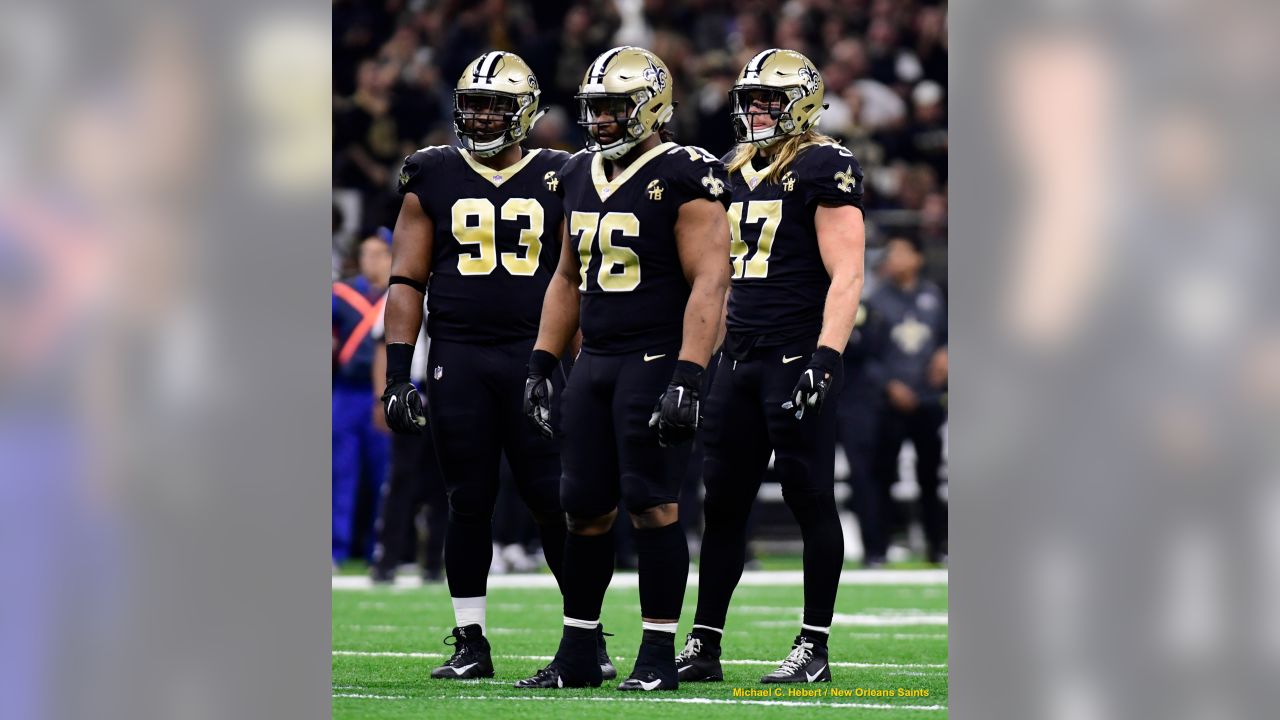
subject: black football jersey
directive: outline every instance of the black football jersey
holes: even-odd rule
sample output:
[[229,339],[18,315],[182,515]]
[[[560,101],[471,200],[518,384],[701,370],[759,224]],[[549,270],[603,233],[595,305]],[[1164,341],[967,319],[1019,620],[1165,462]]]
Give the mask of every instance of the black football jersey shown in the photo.
[[680,206],[699,197],[727,204],[729,189],[724,163],[703,149],[666,142],[647,151],[612,181],[606,181],[602,155],[581,151],[570,158],[556,178],[563,197],[570,241],[577,247],[580,260],[580,322],[585,350],[601,354],[614,354],[676,346],[681,342],[684,311],[690,292],[678,254],[675,227]]
[[732,284],[726,325],[736,341],[752,346],[769,346],[819,334],[830,278],[822,262],[815,229],[815,212],[818,204],[861,206],[863,173],[857,161],[847,149],[834,144],[815,144],[802,148],[777,183],[764,180],[769,168],[757,169],[749,165],[732,174],[732,194],[728,212],[731,231]]
[[423,148],[406,159],[398,181],[400,193],[415,193],[434,226],[432,267],[428,287],[428,334],[434,339],[487,344],[534,338],[537,334],[544,293],[559,260],[560,227],[563,216],[562,201],[548,181],[566,162],[570,154],[554,150],[529,150],[518,163],[499,171],[481,164],[464,151],[448,145]]

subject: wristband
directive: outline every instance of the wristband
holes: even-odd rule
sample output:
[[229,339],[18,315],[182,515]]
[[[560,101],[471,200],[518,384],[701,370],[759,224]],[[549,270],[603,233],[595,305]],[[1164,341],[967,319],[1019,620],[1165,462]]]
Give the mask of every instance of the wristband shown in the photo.
[[409,382],[412,363],[415,347],[410,343],[397,342],[388,344],[386,348],[387,366],[386,365],[388,385],[399,383]]
[[840,366],[842,362],[842,358],[841,353],[827,346],[819,346],[812,356],[811,364],[821,367],[833,375]]
[[530,375],[537,375],[548,379],[554,373],[555,367],[559,364],[559,359],[553,354],[545,350],[535,349],[531,354],[528,365],[528,371]]
[[671,379],[671,384],[683,386],[698,389],[701,387],[704,368],[696,363],[682,360],[677,362],[676,366]]

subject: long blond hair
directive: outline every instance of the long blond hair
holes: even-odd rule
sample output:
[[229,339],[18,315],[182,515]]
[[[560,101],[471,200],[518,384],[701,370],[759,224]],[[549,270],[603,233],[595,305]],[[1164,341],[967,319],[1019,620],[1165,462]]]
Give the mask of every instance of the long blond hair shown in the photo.
[[[779,149],[768,173],[764,178],[765,182],[777,183],[803,147],[813,144],[837,144],[834,139],[813,128],[809,128],[801,134],[787,138]],[[761,150],[750,143],[743,143],[737,146],[735,154],[728,165],[727,169],[730,175],[748,165]]]

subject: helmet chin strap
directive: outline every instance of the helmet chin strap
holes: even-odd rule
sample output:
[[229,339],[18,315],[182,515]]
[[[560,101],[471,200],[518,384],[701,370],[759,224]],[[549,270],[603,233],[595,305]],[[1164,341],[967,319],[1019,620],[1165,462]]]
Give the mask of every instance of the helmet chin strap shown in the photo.
[[627,139],[616,143],[606,148],[602,148],[600,152],[605,159],[611,160],[616,160],[624,155],[628,152],[637,144],[645,138],[643,137],[635,139]]
[[491,147],[481,147],[481,145],[471,141],[472,146],[470,150],[474,155],[485,158],[494,156],[519,140],[512,138],[505,131],[503,135],[488,143],[483,143],[487,146],[491,143],[497,143]]
[[[605,159],[612,161],[622,157],[636,145],[653,133],[642,128],[639,136],[631,134],[632,123],[636,122],[636,117],[640,111],[640,106],[636,105],[628,119],[628,124],[624,132],[624,139],[618,141],[606,148],[602,147],[600,152]],[[665,111],[662,122],[673,114],[673,108],[669,108]]]
[[[777,124],[765,129],[758,131],[748,125],[748,142],[758,148],[766,148],[771,146],[784,136],[778,132],[779,129]],[[766,131],[769,135],[763,135]]]

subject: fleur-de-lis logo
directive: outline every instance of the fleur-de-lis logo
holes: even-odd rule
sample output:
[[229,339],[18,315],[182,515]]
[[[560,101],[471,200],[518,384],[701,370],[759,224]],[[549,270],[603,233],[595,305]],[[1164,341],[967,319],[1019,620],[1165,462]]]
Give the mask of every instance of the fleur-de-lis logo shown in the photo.
[[853,173],[851,164],[845,170],[835,173],[834,178],[838,183],[837,186],[841,191],[847,192],[851,192],[856,183],[856,178]]
[[806,91],[806,94],[813,94],[817,89],[819,75],[815,69],[805,64],[799,69],[797,73]]
[[914,316],[909,315],[891,330],[891,338],[905,354],[912,355],[918,354],[923,349],[926,342],[930,339],[932,332],[929,326],[917,320]]
[[646,189],[651,200],[660,201],[664,192],[664,189],[659,179],[654,179],[647,185]]
[[410,174],[406,171],[402,171],[399,175],[399,184],[400,188],[404,188],[410,180]]
[[793,190],[795,185],[796,180],[792,172],[788,171],[782,178],[782,184],[785,192],[789,192]]
[[559,181],[554,170],[544,173],[544,182],[549,191],[556,192],[558,188]]
[[667,74],[665,70],[655,64],[651,58],[646,57],[647,68],[642,73],[642,77],[647,81],[657,86],[659,92],[665,89],[667,84]]
[[714,176],[713,171],[709,169],[708,174],[702,179],[701,184],[706,187],[713,197],[718,197],[724,192],[724,182],[720,179]]

